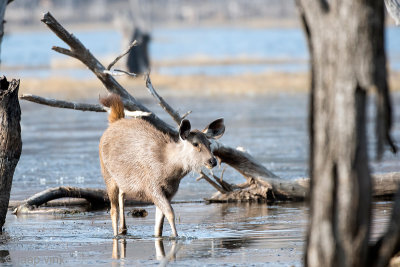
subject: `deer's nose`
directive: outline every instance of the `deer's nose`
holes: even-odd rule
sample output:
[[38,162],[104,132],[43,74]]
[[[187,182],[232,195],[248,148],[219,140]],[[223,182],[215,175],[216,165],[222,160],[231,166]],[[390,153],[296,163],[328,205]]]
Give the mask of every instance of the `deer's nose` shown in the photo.
[[208,162],[211,167],[213,167],[217,166],[217,162],[216,157],[215,159],[214,157],[210,159],[209,162]]

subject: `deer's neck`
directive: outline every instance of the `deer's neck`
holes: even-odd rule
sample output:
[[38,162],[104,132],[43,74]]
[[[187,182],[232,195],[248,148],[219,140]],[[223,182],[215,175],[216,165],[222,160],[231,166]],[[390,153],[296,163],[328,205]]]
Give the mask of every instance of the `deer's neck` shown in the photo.
[[167,144],[166,151],[166,155],[167,160],[171,167],[182,170],[182,172],[186,174],[196,168],[197,164],[193,158],[193,147],[188,141],[178,140],[180,141]]

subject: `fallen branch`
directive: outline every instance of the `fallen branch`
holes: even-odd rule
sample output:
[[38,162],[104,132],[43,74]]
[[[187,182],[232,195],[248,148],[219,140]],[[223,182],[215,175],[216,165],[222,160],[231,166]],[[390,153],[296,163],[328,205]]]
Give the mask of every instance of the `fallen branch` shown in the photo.
[[73,198],[83,198],[87,200],[92,206],[104,206],[109,203],[108,195],[105,190],[97,189],[86,188],[68,187],[62,187],[50,188],[38,193],[25,200],[24,203],[15,208],[13,212],[15,214],[28,213],[35,208],[44,204],[52,200],[66,197]]
[[[61,187],[50,188],[35,194],[29,198],[23,201],[13,201],[10,205],[13,209],[13,213],[17,215],[22,214],[42,212],[47,212],[47,209],[39,209],[40,206],[54,207],[61,206],[86,206],[89,204],[91,209],[99,209],[108,207],[110,203],[106,190],[101,189],[87,188],[71,187],[59,186]],[[138,201],[128,198],[125,202],[126,205],[146,205],[150,203]],[[69,200],[67,201],[54,201],[63,198],[70,198],[77,199],[74,201]],[[58,211],[61,209],[52,209],[51,212]]]
[[[89,203],[92,208],[104,208],[109,205],[109,201],[106,191],[101,189],[70,187],[56,187],[42,191],[21,202],[10,202],[10,207],[14,207],[14,214],[21,214],[43,212],[48,212],[47,208],[43,210],[38,209],[41,205],[52,206],[64,206],[68,205],[77,206],[85,206]],[[227,190],[216,183],[207,175],[203,173],[201,177],[207,179],[219,191],[210,198],[204,199],[208,202],[268,202],[282,199],[275,195],[276,191],[267,183],[260,179],[250,179],[243,184],[235,185],[230,185],[230,189]],[[373,194],[375,198],[392,198],[397,191],[397,187],[400,182],[400,173],[390,173],[386,174],[377,174],[373,175],[374,186],[373,189]],[[286,181],[287,185],[292,184],[295,188],[299,183],[307,189],[309,185],[309,178],[304,179],[290,180]],[[54,201],[54,200],[67,197],[85,199],[86,202],[78,201]],[[126,205],[140,205],[149,204],[131,199],[126,199]],[[300,201],[305,199],[299,197],[293,200]],[[399,212],[395,212],[392,216],[398,216]],[[379,249],[377,246],[374,250],[376,254]],[[400,209],[397,205],[394,210]],[[54,210],[49,211],[54,213]]]
[[228,192],[216,183],[207,175],[202,171],[200,173],[201,176],[195,180],[197,180],[197,181],[201,179],[203,179],[207,181],[209,183],[216,189],[221,193],[224,194]]

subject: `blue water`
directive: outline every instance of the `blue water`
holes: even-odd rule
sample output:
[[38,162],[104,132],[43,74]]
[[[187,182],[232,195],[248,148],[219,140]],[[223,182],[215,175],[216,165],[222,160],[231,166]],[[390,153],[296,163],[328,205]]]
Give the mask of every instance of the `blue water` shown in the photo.
[[[285,71],[290,72],[307,70],[308,51],[302,29],[270,29],[220,28],[186,28],[184,29],[155,29],[152,33],[152,40],[150,48],[151,59],[155,61],[166,60],[178,60],[202,56],[214,59],[233,59],[238,58],[286,60],[294,60],[294,63],[276,64],[253,64],[181,66],[163,67],[157,70],[162,73],[172,75],[192,74],[231,75],[246,72]],[[54,70],[50,73],[50,64],[53,59],[66,57],[51,50],[52,45],[68,47],[50,31],[33,31],[35,32],[12,33],[6,35],[3,41],[1,58],[4,65],[14,67],[12,71],[6,68],[6,75],[8,71],[20,77],[33,76],[46,76],[54,75]],[[121,50],[121,34],[113,30],[74,31],[74,33],[96,57],[101,58],[105,56],[116,56]],[[387,40],[386,44],[389,62],[392,70],[400,71],[400,27],[388,27],[386,36]],[[85,78],[91,74],[87,71],[57,71],[56,74]]]
[[308,57],[306,43],[302,31],[298,29],[249,29],[215,28],[202,28],[196,29],[155,30],[154,34],[154,41],[151,52],[154,58],[159,59],[170,59],[190,57],[194,55],[205,55],[217,59],[244,56],[252,58],[288,58],[305,59]]

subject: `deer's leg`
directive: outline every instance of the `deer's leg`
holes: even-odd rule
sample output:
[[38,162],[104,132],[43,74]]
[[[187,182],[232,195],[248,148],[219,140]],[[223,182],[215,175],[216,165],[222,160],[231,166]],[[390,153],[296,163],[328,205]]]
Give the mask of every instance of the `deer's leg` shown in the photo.
[[125,193],[121,190],[119,190],[118,198],[119,208],[119,219],[120,229],[119,234],[125,235],[127,233],[127,229],[125,221],[124,210],[124,199]]
[[154,234],[157,238],[158,237],[162,236],[163,226],[165,216],[161,210],[161,209],[156,206],[156,210],[155,225]]
[[111,207],[110,211],[112,223],[114,237],[118,235],[118,192],[119,192],[118,188],[115,183],[115,186],[107,190],[110,201]]
[[169,200],[162,194],[158,194],[158,195],[154,204],[158,207],[165,216],[167,219],[170,225],[172,232],[172,236],[176,237],[178,236],[177,233],[175,223],[175,218],[174,211],[171,205]]
[[101,152],[99,153],[100,157],[100,163],[101,169],[105,183],[106,183],[107,193],[110,201],[111,207],[110,212],[112,223],[114,237],[118,235],[118,199],[119,189],[116,183],[112,178],[108,171],[105,167],[102,158],[102,154]]

